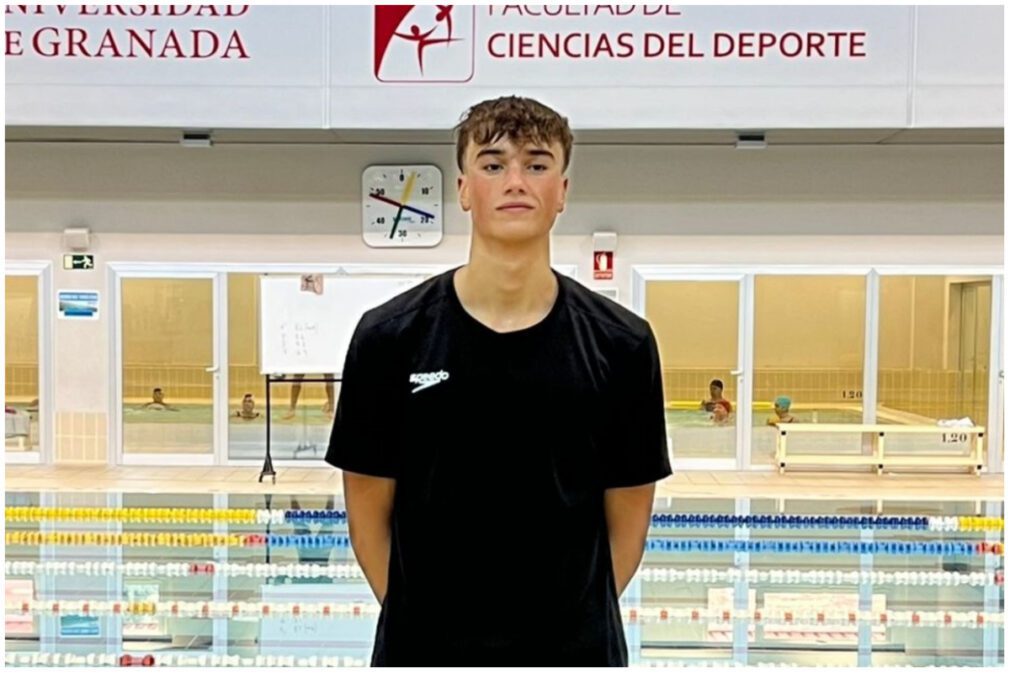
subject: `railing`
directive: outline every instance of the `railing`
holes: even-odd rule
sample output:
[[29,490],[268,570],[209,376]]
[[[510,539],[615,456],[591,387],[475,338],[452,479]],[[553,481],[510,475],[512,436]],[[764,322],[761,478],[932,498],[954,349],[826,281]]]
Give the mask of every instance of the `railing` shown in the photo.
[[[778,428],[776,447],[776,463],[781,474],[788,465],[801,464],[805,465],[856,466],[866,465],[875,467],[878,474],[891,467],[935,467],[939,466],[968,467],[978,474],[985,470],[985,458],[983,450],[985,427],[946,427],[931,425],[843,424],[780,424]],[[789,436],[833,433],[868,435],[872,436],[872,454],[846,455],[789,451]],[[887,437],[899,434],[926,434],[939,435],[943,443],[960,444],[969,441],[974,442],[971,451],[966,454],[912,455],[908,454],[888,455],[885,450]]]

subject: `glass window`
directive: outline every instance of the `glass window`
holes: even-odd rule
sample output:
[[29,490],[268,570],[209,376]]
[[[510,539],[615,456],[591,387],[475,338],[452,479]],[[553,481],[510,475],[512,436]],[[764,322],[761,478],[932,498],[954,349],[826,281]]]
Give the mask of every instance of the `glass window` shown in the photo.
[[38,419],[39,397],[39,284],[37,276],[5,276],[5,442],[7,451],[39,451],[39,428]]
[[206,371],[213,366],[213,282],[208,279],[155,278],[127,278],[122,281],[123,432],[125,453],[183,454],[205,454],[213,452],[213,372]]
[[[228,276],[229,437],[228,454],[230,459],[263,460],[265,452],[266,432],[266,393],[265,378],[260,369],[260,273],[233,273]],[[320,459],[324,457],[332,424],[335,396],[340,384],[316,382],[296,383],[283,382],[271,385],[271,454],[273,459]],[[323,378],[318,373],[307,378]]]
[[[761,275],[755,277],[754,393],[754,427],[752,437],[752,463],[769,464],[773,461],[776,435],[774,425],[783,422],[821,423],[862,423],[863,371],[865,334],[865,276],[783,276]],[[830,434],[803,440],[802,452],[816,452],[820,450],[838,452],[862,452],[862,442],[859,436]]]
[[[904,423],[934,425],[938,422],[967,419],[964,423],[985,426],[988,422],[988,397],[992,284],[990,277],[956,276],[885,276],[881,278],[878,386],[878,416]],[[911,436],[889,440],[889,450],[901,450],[951,452],[952,446],[935,437]],[[971,446],[966,435],[963,441],[952,442],[966,450]]]
[[667,407],[667,432],[674,459],[736,459],[736,378],[729,373],[738,366],[739,282],[735,281],[648,281],[646,296],[646,315],[657,338],[663,370],[664,390]]

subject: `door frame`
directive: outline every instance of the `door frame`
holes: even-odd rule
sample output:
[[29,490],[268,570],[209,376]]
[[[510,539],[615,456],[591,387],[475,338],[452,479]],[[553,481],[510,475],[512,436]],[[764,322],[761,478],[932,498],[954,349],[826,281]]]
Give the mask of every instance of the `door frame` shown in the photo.
[[38,296],[38,327],[39,399],[39,451],[19,452],[5,452],[4,464],[40,464],[49,465],[53,463],[55,453],[56,423],[56,415],[54,407],[54,395],[55,387],[53,362],[54,358],[53,319],[53,266],[51,261],[43,260],[5,260],[5,276],[33,277],[37,278]]
[[[223,340],[224,353],[221,351],[222,341],[219,332],[222,310],[221,298],[223,285],[228,281],[220,272],[206,269],[182,268],[190,265],[162,263],[121,263],[111,262],[107,265],[110,315],[110,329],[114,332],[110,343],[110,397],[109,401],[110,445],[110,465],[174,465],[187,466],[216,464],[219,439],[222,430],[216,409],[222,389],[227,390],[227,371],[221,372],[222,358],[227,358],[227,338]],[[213,374],[212,395],[215,411],[212,415],[212,451],[204,454],[125,454],[122,406],[123,386],[122,280],[141,278],[172,280],[190,279],[211,281],[212,303],[212,363],[209,369]],[[224,297],[228,290],[224,286]]]
[[647,283],[651,281],[718,282],[738,282],[738,310],[737,363],[730,373],[736,378],[737,400],[737,421],[735,425],[735,454],[733,458],[698,458],[678,459],[673,455],[671,462],[674,469],[703,470],[737,470],[743,455],[749,461],[751,444],[748,431],[752,421],[752,386],[750,382],[750,375],[753,352],[752,342],[746,336],[753,332],[753,311],[749,309],[753,292],[753,276],[740,269],[720,267],[681,265],[632,265],[631,270],[631,309],[645,319]]

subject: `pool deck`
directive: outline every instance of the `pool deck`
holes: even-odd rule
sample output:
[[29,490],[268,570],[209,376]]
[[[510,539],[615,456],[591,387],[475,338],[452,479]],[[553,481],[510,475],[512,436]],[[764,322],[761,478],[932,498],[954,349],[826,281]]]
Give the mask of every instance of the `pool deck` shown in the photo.
[[[723,498],[750,497],[782,499],[951,501],[1004,500],[1004,474],[981,475],[942,473],[886,473],[881,475],[865,472],[797,472],[780,475],[776,472],[680,471],[658,485],[656,496],[663,498]],[[61,465],[57,466],[5,465],[5,491],[21,491],[167,493],[231,493],[238,494],[271,493],[328,494],[342,492],[341,471],[325,467],[277,467],[277,484],[258,483],[259,467],[181,467]]]

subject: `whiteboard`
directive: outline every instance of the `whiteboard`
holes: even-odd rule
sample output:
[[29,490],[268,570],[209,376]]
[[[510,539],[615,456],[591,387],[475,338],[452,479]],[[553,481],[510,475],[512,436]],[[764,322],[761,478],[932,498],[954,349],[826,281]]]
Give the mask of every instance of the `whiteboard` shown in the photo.
[[302,289],[301,275],[267,275],[260,278],[260,374],[298,374],[319,375],[329,373],[340,375],[353,332],[363,313],[381,304],[421,282],[425,278],[417,275],[352,276],[324,275],[321,294]]

